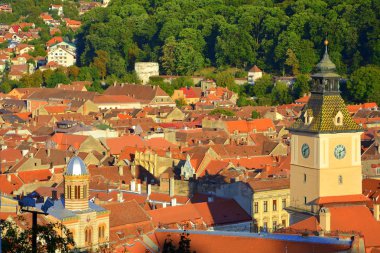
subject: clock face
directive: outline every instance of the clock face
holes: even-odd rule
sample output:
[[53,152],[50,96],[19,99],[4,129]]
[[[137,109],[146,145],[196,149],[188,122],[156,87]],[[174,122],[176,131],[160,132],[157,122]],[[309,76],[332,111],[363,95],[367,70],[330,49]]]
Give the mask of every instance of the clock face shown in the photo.
[[344,158],[346,154],[346,150],[345,146],[341,145],[338,145],[335,147],[334,154],[337,159],[342,159]]
[[304,143],[301,148],[301,151],[302,155],[304,158],[308,158],[310,154],[310,148],[308,144]]

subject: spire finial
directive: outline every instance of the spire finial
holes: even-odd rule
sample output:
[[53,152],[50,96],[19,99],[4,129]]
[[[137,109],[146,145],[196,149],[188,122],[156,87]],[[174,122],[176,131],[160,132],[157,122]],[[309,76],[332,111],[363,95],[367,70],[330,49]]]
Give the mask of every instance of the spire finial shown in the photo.
[[328,39],[328,34],[326,31],[325,36],[324,44],[325,46],[325,53],[328,53],[328,46],[329,42]]

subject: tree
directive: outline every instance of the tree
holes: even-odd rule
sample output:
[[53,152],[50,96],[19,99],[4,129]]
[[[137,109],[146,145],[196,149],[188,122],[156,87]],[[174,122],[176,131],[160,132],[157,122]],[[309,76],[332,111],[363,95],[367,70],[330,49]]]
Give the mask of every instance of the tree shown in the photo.
[[210,113],[210,115],[218,115],[233,116],[235,115],[235,113],[229,110],[224,109],[220,108],[215,108],[217,109],[213,109]]
[[259,98],[267,97],[270,93],[273,85],[272,77],[270,75],[266,74],[264,74],[261,78],[257,79],[253,87],[253,91],[256,97]]
[[218,86],[225,87],[233,87],[236,85],[234,77],[230,72],[226,71],[224,71],[217,73],[215,76],[215,81]]
[[284,83],[279,81],[278,83],[277,81],[272,90],[272,104],[279,105],[283,104],[287,104],[291,102],[292,100],[292,99],[288,86]]
[[110,59],[110,58],[107,51],[102,50],[98,50],[95,52],[97,56],[93,59],[93,61],[92,66],[96,68],[98,71],[103,81],[107,73],[107,64],[109,63]]
[[366,66],[360,68],[353,73],[350,78],[347,84],[349,93],[350,93],[350,97],[352,101],[361,103],[364,102],[375,102],[380,105],[380,67],[376,66]]
[[165,72],[169,75],[176,73],[175,58],[175,52],[177,44],[174,37],[168,37],[170,38],[166,39],[165,44],[163,47],[162,52],[163,50],[162,55],[160,59],[162,66]]
[[187,105],[186,101],[182,98],[178,99],[175,100],[176,105],[178,108],[182,108],[183,106]]
[[253,110],[251,115],[252,119],[257,119],[261,117],[260,113],[255,110]]
[[180,239],[178,243],[178,247],[177,247],[173,244],[173,240],[171,238],[169,234],[165,240],[163,247],[163,253],[189,253],[193,252],[195,253],[195,251],[191,251],[191,239],[189,238],[189,234],[184,231],[184,232],[180,234]]
[[32,74],[23,76],[20,81],[23,85],[25,87],[41,87],[41,86],[43,82],[43,76],[41,71],[37,70]]
[[[46,225],[37,225],[37,236],[38,240],[37,247],[38,247],[37,251],[40,252],[54,253],[58,251],[61,252],[71,252],[71,251],[75,244],[73,239],[72,234],[66,227],[58,223],[49,223]],[[5,220],[0,220],[0,226],[3,233],[2,238],[2,249],[4,252],[15,253],[27,253],[32,252],[32,229],[28,227],[24,229],[20,229],[14,222]],[[19,219],[24,220],[20,217]]]
[[304,74],[301,74],[296,77],[296,80],[293,85],[293,92],[292,92],[294,100],[295,99],[297,99],[303,96],[308,93],[309,93],[310,89],[309,80],[309,76]]
[[292,74],[294,75],[298,75],[300,71],[299,72],[300,65],[296,55],[293,50],[289,48],[286,53],[287,57],[285,63],[286,65],[291,67],[292,69]]
[[70,83],[70,79],[68,78],[64,72],[58,69],[59,70],[54,71],[45,81],[46,85],[46,87],[51,88],[53,88],[57,86],[57,84],[61,83],[64,84],[68,84]]

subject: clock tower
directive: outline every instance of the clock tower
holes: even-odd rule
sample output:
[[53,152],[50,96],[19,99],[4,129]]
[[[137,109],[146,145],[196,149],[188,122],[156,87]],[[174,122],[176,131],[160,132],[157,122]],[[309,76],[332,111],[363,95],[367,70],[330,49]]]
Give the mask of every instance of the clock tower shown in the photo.
[[323,58],[317,65],[317,73],[312,75],[312,86],[311,97],[303,109],[299,118],[289,129],[291,136],[291,160],[290,183],[291,209],[311,213],[319,212],[316,204],[320,198],[362,194],[361,153],[361,138],[362,128],[352,119],[340,94],[339,87],[340,76],[336,72],[336,67],[329,57],[327,47],[329,41],[325,40],[326,49]]

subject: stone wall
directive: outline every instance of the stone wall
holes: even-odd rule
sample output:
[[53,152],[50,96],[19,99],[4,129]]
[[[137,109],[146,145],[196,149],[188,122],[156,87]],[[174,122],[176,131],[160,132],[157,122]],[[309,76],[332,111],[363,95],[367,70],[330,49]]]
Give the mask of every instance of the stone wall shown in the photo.
[[151,76],[159,76],[159,64],[156,62],[136,62],[135,65],[135,70],[138,77],[142,82],[144,85],[148,83]]

